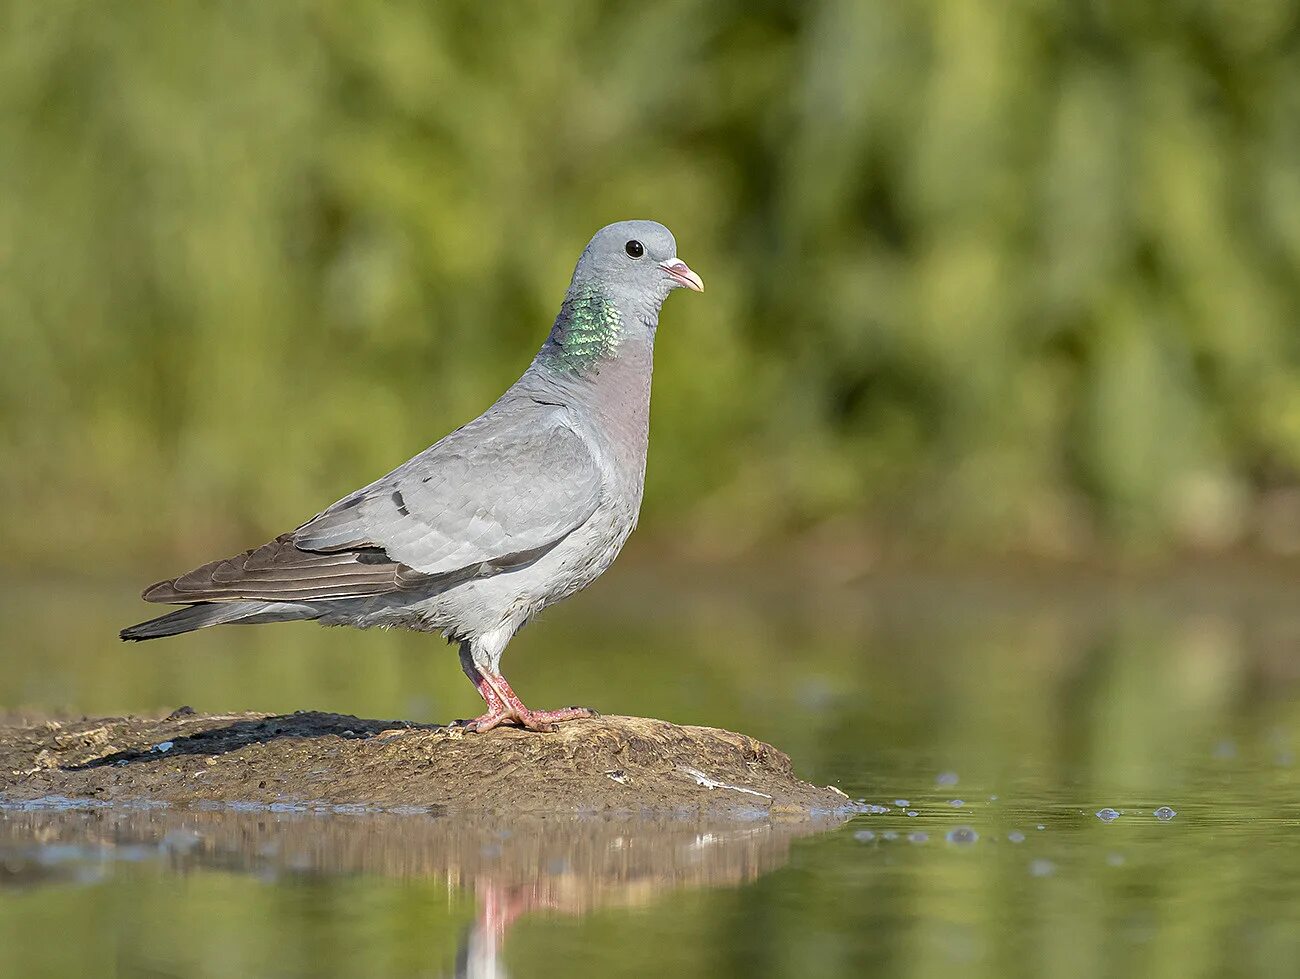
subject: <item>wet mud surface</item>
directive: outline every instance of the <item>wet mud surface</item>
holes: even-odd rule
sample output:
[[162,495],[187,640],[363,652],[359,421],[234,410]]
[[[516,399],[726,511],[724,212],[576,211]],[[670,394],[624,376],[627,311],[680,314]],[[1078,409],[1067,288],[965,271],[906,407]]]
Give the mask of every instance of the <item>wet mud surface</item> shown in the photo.
[[656,719],[610,716],[567,723],[555,734],[539,734],[504,727],[484,734],[467,734],[457,728],[413,725],[325,713],[201,715],[184,707],[163,718],[0,719],[0,807],[28,809],[165,804],[204,809],[266,809],[279,812],[399,812],[661,816],[736,819],[797,819],[846,815],[853,809],[842,792],[800,781],[785,754],[763,742],[721,729],[675,725]]

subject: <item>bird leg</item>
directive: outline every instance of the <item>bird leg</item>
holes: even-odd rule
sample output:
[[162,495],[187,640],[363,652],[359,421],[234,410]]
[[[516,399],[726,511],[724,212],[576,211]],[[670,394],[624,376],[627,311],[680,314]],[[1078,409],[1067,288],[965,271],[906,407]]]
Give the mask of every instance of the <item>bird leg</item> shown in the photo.
[[463,726],[468,730],[483,732],[513,720],[513,712],[489,680],[466,657],[462,657],[462,667],[489,709],[484,714],[469,720],[456,722],[456,726]]
[[516,723],[529,730],[547,732],[554,732],[558,723],[571,720],[598,717],[598,713],[590,708],[574,706],[555,710],[533,710],[527,707],[513,690],[503,675],[497,674],[484,675],[510,710]]
[[461,723],[467,730],[483,733],[501,725],[511,725],[538,732],[554,732],[558,723],[571,720],[599,716],[595,710],[582,707],[572,707],[547,711],[533,710],[527,707],[500,674],[485,674],[476,670],[477,678],[471,677],[488,707],[487,713]]
[[462,646],[460,659],[463,670],[487,705],[487,711],[478,717],[456,723],[469,731],[483,733],[501,725],[516,725],[528,730],[543,732],[554,732],[558,723],[570,720],[600,716],[590,708],[572,707],[549,711],[534,711],[527,707],[513,690],[503,675],[482,670],[475,664],[468,646]]

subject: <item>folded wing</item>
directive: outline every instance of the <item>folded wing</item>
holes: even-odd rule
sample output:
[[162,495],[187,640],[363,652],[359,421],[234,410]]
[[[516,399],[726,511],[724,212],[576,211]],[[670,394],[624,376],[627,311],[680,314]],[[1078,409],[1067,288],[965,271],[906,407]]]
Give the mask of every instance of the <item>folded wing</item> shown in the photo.
[[542,425],[534,414],[512,425],[507,418],[488,425],[486,417],[456,432],[375,483],[341,500],[292,532],[239,556],[211,563],[146,590],[145,600],[176,603],[246,599],[297,601],[371,596],[419,587],[448,576],[475,577],[523,566],[543,555],[591,517],[599,503],[603,484],[599,467],[585,443],[554,416],[546,416]]

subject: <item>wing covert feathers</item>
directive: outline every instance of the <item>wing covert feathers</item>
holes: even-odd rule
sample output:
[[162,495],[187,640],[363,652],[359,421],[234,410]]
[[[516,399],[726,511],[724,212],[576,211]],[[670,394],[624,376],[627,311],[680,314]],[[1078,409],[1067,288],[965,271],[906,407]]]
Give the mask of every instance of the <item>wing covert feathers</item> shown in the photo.
[[584,441],[563,425],[537,426],[534,418],[531,425],[499,423],[488,432],[468,425],[372,485],[341,500],[297,529],[292,536],[297,547],[311,552],[346,552],[365,547],[377,548],[392,559],[425,574],[439,576],[478,566],[512,566],[511,555],[543,553],[589,519],[602,499],[603,481],[600,469]]

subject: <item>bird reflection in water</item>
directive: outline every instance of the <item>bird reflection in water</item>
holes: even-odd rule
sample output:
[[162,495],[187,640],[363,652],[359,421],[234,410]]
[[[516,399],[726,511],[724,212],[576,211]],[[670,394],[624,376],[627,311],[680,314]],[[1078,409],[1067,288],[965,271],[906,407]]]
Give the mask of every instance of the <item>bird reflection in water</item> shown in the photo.
[[[167,874],[192,875],[210,871],[245,873],[272,884],[291,880],[370,877],[403,881],[445,881],[449,893],[473,894],[476,914],[459,938],[453,975],[478,979],[504,976],[503,948],[512,924],[531,912],[579,916],[598,909],[648,906],[672,890],[738,887],[786,864],[793,839],[837,826],[838,820],[735,823],[683,819],[637,820],[629,818],[547,819],[479,819],[421,814],[327,814],[318,812],[123,810],[105,807],[87,810],[50,808],[0,811],[0,888],[36,889],[53,883],[99,885],[111,881],[118,866],[153,861]],[[429,949],[433,968],[451,949]]]

